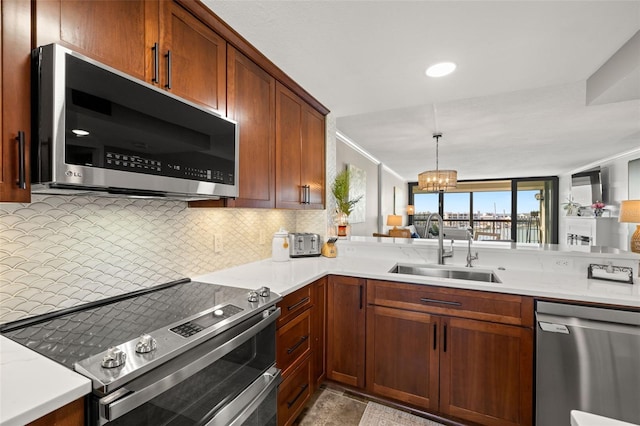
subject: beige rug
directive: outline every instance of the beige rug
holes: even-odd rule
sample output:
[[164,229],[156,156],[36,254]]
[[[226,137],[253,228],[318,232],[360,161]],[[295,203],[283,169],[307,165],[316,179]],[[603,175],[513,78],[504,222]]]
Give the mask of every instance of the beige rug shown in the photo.
[[442,424],[435,422],[401,411],[373,402],[368,402],[368,403],[358,426],[443,426]]

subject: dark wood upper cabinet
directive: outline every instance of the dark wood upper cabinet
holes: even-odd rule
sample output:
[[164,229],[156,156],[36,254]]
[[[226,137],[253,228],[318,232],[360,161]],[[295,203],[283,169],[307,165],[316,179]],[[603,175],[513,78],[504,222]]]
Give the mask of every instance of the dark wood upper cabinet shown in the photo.
[[39,46],[54,43],[61,44],[139,79],[150,81],[152,70],[152,53],[151,48],[158,40],[158,2],[141,0],[38,0],[35,4],[36,39],[34,45]]
[[276,87],[276,207],[292,209],[324,209],[325,167],[325,122],[324,117],[282,84],[278,83]]
[[0,201],[30,202],[30,187],[29,183],[30,169],[29,159],[30,131],[30,95],[31,7],[30,2],[21,0],[3,0],[0,5],[1,18],[0,23],[1,47],[0,64],[1,68],[0,89],[0,120],[2,132],[0,144]]
[[173,1],[163,0],[37,0],[36,5],[36,45],[59,43],[137,78],[158,86],[195,103],[226,113],[226,42],[206,25]]
[[229,205],[237,207],[252,207],[275,208],[275,79],[230,45],[227,55],[227,107],[228,117],[237,121],[240,129],[239,135],[240,139],[239,157],[240,161],[239,197],[234,200],[229,200]]
[[224,115],[226,111],[226,41],[195,17],[173,1],[161,1],[160,8],[160,49],[161,73],[161,86],[183,98],[212,108],[219,111]]

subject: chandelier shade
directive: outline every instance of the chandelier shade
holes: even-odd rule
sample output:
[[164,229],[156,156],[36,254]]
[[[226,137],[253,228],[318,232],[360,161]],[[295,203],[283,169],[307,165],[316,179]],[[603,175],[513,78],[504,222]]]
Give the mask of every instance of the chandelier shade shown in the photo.
[[443,192],[457,187],[457,170],[440,170],[438,166],[439,160],[439,151],[438,153],[439,138],[442,137],[442,133],[434,133],[432,138],[436,139],[436,170],[428,170],[423,172],[418,175],[418,186],[420,190],[430,192]]
[[435,192],[444,191],[456,188],[457,184],[457,170],[430,170],[422,172],[418,176],[418,185],[420,189],[424,191]]

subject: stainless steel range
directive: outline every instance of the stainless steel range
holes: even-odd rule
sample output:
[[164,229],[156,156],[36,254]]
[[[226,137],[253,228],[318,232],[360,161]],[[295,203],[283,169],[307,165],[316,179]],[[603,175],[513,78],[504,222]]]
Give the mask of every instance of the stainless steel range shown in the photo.
[[281,372],[275,368],[275,321],[281,311],[274,305],[282,298],[264,287],[255,291],[181,280],[141,291],[5,325],[0,330],[3,335],[79,372],[92,380],[93,392],[87,400],[87,415],[90,425],[276,425],[276,391]]

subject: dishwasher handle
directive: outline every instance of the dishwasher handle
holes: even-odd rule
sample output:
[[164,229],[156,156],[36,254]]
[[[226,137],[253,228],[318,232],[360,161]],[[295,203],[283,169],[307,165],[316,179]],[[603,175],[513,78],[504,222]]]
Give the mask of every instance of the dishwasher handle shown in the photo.
[[[616,323],[597,320],[546,314],[542,313],[536,312],[536,321],[538,324],[538,331],[549,332],[557,332],[565,334],[569,334],[572,328],[578,328],[634,335],[640,336],[640,325]],[[567,331],[562,331],[564,327]]]

